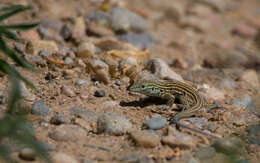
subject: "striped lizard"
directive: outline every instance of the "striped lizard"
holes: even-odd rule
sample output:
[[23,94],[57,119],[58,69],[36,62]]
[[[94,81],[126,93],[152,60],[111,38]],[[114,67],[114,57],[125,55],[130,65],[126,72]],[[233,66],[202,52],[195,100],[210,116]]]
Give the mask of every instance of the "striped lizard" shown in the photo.
[[143,94],[149,96],[160,97],[160,98],[168,100],[166,105],[165,108],[167,109],[171,107],[174,103],[175,99],[178,99],[180,104],[177,106],[180,106],[183,110],[175,115],[171,121],[171,123],[173,123],[177,125],[199,133],[204,135],[209,136],[216,138],[220,138],[217,136],[203,132],[198,129],[192,128],[180,122],[179,121],[183,118],[187,118],[192,116],[203,107],[211,109],[211,108],[215,108],[217,107],[213,104],[207,104],[202,98],[199,94],[197,90],[191,86],[185,83],[178,81],[167,81],[147,80],[141,80],[139,79],[129,88],[130,92],[135,92]]

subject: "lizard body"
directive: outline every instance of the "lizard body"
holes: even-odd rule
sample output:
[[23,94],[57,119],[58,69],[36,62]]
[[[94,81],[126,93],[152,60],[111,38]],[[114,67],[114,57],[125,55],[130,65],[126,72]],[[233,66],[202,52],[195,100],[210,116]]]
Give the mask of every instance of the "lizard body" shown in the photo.
[[175,99],[178,99],[183,109],[182,112],[178,113],[173,117],[172,122],[173,123],[179,126],[189,129],[193,131],[198,132],[204,135],[211,136],[215,138],[217,138],[216,136],[206,133],[203,132],[197,129],[192,128],[179,122],[182,118],[187,118],[197,114],[195,113],[204,107],[209,107],[213,108],[215,105],[209,106],[211,105],[207,104],[199,94],[197,90],[191,86],[185,83],[178,81],[167,81],[145,80],[138,80],[128,89],[132,92],[135,92],[143,94],[149,96],[160,97],[160,98],[168,100],[166,106],[167,104],[167,108],[170,108],[174,103]]

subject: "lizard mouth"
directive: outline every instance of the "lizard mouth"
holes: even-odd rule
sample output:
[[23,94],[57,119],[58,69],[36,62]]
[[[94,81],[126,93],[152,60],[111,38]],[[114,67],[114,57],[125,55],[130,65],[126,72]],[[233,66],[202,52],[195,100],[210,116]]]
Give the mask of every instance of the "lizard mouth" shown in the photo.
[[134,89],[133,85],[131,85],[127,87],[127,90],[130,91],[135,91],[135,87]]

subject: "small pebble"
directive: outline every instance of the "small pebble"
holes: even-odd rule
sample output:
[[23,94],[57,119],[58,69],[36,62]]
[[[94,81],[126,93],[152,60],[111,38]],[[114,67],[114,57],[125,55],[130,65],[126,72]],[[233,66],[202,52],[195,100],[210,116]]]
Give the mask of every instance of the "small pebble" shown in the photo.
[[247,109],[251,110],[255,110],[256,108],[256,107],[252,98],[248,96],[247,96],[240,98],[233,101],[232,104],[232,105],[237,106],[241,106]]
[[158,116],[154,116],[150,119],[144,122],[144,125],[150,129],[155,130],[164,128],[167,122],[167,120],[163,117],[156,115]]
[[106,92],[103,90],[96,90],[94,94],[95,97],[105,97],[106,96]]
[[51,112],[49,108],[44,102],[40,101],[36,101],[33,105],[32,103],[32,112],[31,110],[32,114],[34,114],[44,116],[48,116],[50,113]]
[[100,86],[100,82],[99,81],[95,81],[94,84],[95,86],[99,87]]
[[76,85],[79,86],[88,86],[89,84],[88,80],[79,79],[76,81]]
[[254,37],[257,33],[257,29],[253,27],[246,24],[238,24],[237,27],[236,25],[232,31],[233,33],[238,35],[242,37]]
[[71,121],[63,114],[61,113],[55,113],[53,117],[50,119],[50,123],[53,124],[58,125],[68,123]]
[[144,50],[152,47],[152,43],[156,42],[155,38],[152,35],[148,34],[127,34],[123,35],[120,35],[116,37],[120,38],[118,39],[126,42],[128,42],[134,45],[141,50]]
[[186,60],[185,60],[182,58],[179,57],[177,58],[173,61],[171,65],[174,67],[182,69],[186,69],[190,66],[189,65]]
[[81,99],[86,100],[90,97],[86,94],[81,94],[80,97]]
[[76,96],[75,92],[70,88],[69,87],[64,85],[63,87],[62,85],[62,91],[65,95],[69,97],[73,97]]
[[31,93],[24,83],[25,82],[19,82],[20,90],[21,90],[21,94],[22,98],[24,98],[26,100],[30,101],[34,101],[36,99],[35,95]]
[[95,72],[95,77],[94,75],[95,80],[102,82],[105,84],[111,83],[110,82],[110,78],[109,71],[106,69],[101,69],[97,68],[97,70]]
[[20,151],[19,156],[20,158],[27,161],[32,161],[36,159],[36,153],[30,148],[24,148]]
[[116,113],[109,111],[99,116],[97,122],[97,127],[98,133],[100,133],[104,132],[108,133],[112,135],[116,135],[117,136],[122,135],[129,132],[132,128],[132,126],[131,122],[122,115],[120,115]]
[[5,97],[3,91],[0,91],[0,104],[4,104],[5,102]]
[[109,67],[106,63],[101,60],[97,59],[91,62],[91,63],[94,68],[98,68],[98,69],[102,68],[107,70]]
[[135,32],[142,32],[146,30],[147,29],[147,25],[144,19],[140,16],[136,14],[131,11],[124,8],[119,8],[115,7],[117,8],[112,8],[111,15],[111,26],[113,30],[117,31],[121,31],[125,32],[129,30],[131,30]]
[[[67,52],[68,57],[72,58],[70,59],[75,59],[76,57],[76,55],[73,50],[69,49]],[[65,50],[65,52],[66,52],[66,51]]]
[[89,12],[86,18],[86,23],[91,22],[89,21],[93,21],[99,24],[101,24],[105,25],[109,24],[111,17],[111,15],[107,12],[106,12],[99,10],[95,10],[97,11]]
[[47,128],[49,124],[48,125],[48,120],[43,118],[44,119],[40,119],[38,122],[40,126]]
[[114,84],[118,86],[121,86],[122,85],[122,81],[120,80],[115,80]]
[[146,131],[135,131],[130,133],[131,138],[135,141],[136,145],[139,146],[147,148],[153,148],[159,145],[160,143],[160,137],[158,135],[152,134]]
[[64,39],[65,40],[69,40],[71,38],[72,32],[72,28],[66,24],[67,25],[64,25],[61,29],[60,34]]
[[64,61],[66,64],[73,64],[74,63],[73,59],[69,58],[71,57],[66,57]]
[[69,113],[70,111],[70,115],[74,115],[74,116],[83,118],[86,122],[97,122],[98,116],[98,114],[88,109],[84,109],[79,107],[72,107],[71,109],[70,107]]
[[82,59],[77,59],[77,63],[80,67],[85,68],[86,68],[86,65]]
[[63,71],[63,73],[64,79],[68,79],[67,80],[71,79],[75,77],[76,79],[77,75],[77,74],[75,70],[73,69],[67,69]]

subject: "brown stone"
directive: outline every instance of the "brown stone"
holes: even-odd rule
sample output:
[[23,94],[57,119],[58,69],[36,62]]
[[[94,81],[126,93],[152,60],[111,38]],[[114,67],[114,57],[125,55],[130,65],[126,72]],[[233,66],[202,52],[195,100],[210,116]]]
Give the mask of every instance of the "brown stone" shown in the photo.
[[49,137],[57,141],[78,141],[79,139],[83,139],[82,140],[86,138],[86,131],[82,128],[76,125],[65,124],[57,127],[52,131],[49,133]]
[[28,40],[40,40],[40,36],[36,30],[32,29],[27,31],[21,32],[21,38]]
[[157,135],[149,133],[146,131],[135,131],[130,133],[131,138],[134,140],[137,146],[141,146],[147,148],[153,148],[159,145],[160,143],[160,137]]
[[85,22],[83,17],[77,17],[75,20],[75,24],[73,29],[72,32],[72,38],[76,40],[79,40],[83,38],[86,34],[85,31],[86,33],[86,27]]
[[77,52],[77,56],[83,58],[87,58],[94,57],[96,50],[96,49],[95,45],[90,42],[82,42],[79,46]]
[[54,53],[58,51],[59,49],[56,43],[57,42],[52,41],[40,40],[33,40],[29,42],[26,48],[26,52],[34,55],[37,55],[40,51],[45,50],[51,53]]
[[79,163],[76,159],[71,156],[68,155],[64,153],[59,152],[61,153],[56,153],[52,155],[52,159],[53,163]]

